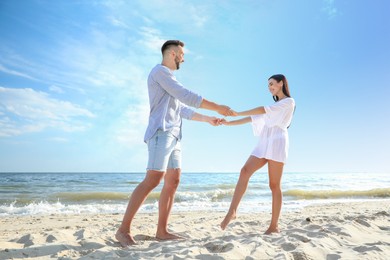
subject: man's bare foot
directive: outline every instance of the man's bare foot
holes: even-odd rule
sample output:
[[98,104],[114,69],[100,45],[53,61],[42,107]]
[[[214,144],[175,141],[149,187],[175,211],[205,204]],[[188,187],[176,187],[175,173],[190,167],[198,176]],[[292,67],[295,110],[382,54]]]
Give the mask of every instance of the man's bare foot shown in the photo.
[[165,233],[157,234],[156,235],[156,239],[161,241],[170,240],[181,240],[185,239],[185,238],[178,235],[173,234],[168,232],[163,232]]
[[135,245],[136,243],[135,241],[129,233],[123,232],[119,230],[118,230],[115,235],[115,238],[119,241],[122,246],[122,247],[126,247],[131,245]]
[[221,222],[220,226],[222,230],[226,230],[225,229],[230,222],[232,220],[236,219],[236,214],[234,213],[228,213],[225,217],[223,221]]
[[269,227],[268,229],[264,234],[268,235],[272,233],[280,233],[280,229],[278,227],[274,228]]

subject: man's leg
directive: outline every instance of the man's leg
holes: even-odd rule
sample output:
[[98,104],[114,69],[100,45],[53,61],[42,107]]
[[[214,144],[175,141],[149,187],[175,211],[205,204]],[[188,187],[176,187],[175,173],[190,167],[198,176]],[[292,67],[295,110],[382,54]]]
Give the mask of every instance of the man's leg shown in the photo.
[[124,247],[135,244],[135,240],[132,238],[130,230],[132,221],[136,213],[145,200],[149,194],[155,187],[159,185],[160,182],[164,175],[164,172],[160,171],[149,170],[146,175],[144,180],[136,187],[131,196],[123,219],[122,223],[117,232],[115,236],[116,238],[121,244]]
[[181,168],[171,169],[168,169],[164,179],[164,185],[160,195],[159,204],[159,217],[157,230],[156,234],[156,238],[163,240],[175,239],[179,239],[182,237],[169,233],[167,227],[170,214],[174,201],[176,191],[180,181],[181,172]]

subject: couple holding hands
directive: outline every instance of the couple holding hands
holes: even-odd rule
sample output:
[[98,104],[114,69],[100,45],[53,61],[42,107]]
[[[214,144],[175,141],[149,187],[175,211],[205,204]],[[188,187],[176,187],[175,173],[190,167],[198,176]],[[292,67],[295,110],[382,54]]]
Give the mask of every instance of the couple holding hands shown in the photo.
[[[220,226],[224,230],[231,220],[235,219],[238,206],[247,188],[250,178],[254,172],[268,164],[269,186],[272,192],[272,215],[271,222],[265,233],[279,232],[278,224],[282,203],[281,180],[283,171],[283,167],[288,155],[288,134],[287,129],[291,122],[295,106],[294,100],[290,95],[286,77],[281,74],[271,76],[268,80],[268,86],[275,102],[269,106],[261,106],[241,112],[234,111],[227,106],[214,103],[185,88],[178,82],[173,74],[173,70],[178,70],[184,59],[184,43],[178,40],[169,40],[164,43],[161,49],[163,58],[162,63],[155,66],[150,73],[147,81],[150,107],[149,121],[144,140],[148,147],[148,159],[147,172],[145,178],[133,191],[121,224],[115,236],[121,245],[125,247],[136,243],[130,232],[131,225],[135,215],[151,191],[164,179],[164,184],[160,195],[158,224],[156,238],[162,240],[181,239],[181,237],[168,231],[167,226],[176,191],[180,181],[181,169],[181,151],[180,144],[182,129],[182,118],[203,122],[207,122],[213,125],[238,125],[252,122],[254,134],[259,136],[259,141],[241,170],[229,210]],[[197,113],[188,107],[202,108],[215,111],[224,116],[245,116],[239,119],[230,121]]]

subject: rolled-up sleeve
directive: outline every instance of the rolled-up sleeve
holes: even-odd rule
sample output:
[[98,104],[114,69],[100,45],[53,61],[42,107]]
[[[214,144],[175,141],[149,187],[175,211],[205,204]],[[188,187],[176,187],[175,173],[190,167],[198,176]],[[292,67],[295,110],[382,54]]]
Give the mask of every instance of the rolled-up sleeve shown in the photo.
[[199,95],[183,87],[183,85],[178,82],[175,77],[170,71],[168,68],[164,68],[166,69],[159,70],[157,74],[156,73],[157,80],[160,84],[163,89],[172,96],[177,99],[181,102],[188,106],[199,108],[203,99],[202,96]]
[[194,111],[185,105],[183,104],[181,104],[180,111],[180,115],[183,119],[184,118],[188,120],[191,120],[195,112],[196,111]]

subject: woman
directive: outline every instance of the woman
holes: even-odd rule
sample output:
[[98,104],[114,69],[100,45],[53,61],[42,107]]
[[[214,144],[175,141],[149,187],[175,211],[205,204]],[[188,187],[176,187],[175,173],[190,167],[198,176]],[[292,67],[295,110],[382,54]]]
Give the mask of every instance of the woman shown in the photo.
[[247,188],[249,180],[253,173],[261,168],[268,163],[269,185],[272,192],[272,217],[270,225],[265,234],[268,234],[280,231],[278,227],[278,220],[280,215],[282,203],[281,181],[283,170],[288,154],[288,146],[289,146],[287,129],[291,122],[295,106],[295,100],[291,98],[286,77],[281,74],[271,76],[268,80],[268,86],[275,103],[269,106],[261,106],[246,111],[238,112],[234,112],[234,116],[249,116],[241,119],[231,121],[221,120],[221,123],[225,125],[238,125],[252,122],[254,134],[259,136],[259,141],[245,164],[242,168],[240,174],[229,210],[221,224],[221,228],[224,230],[231,220],[235,219],[238,206]]

